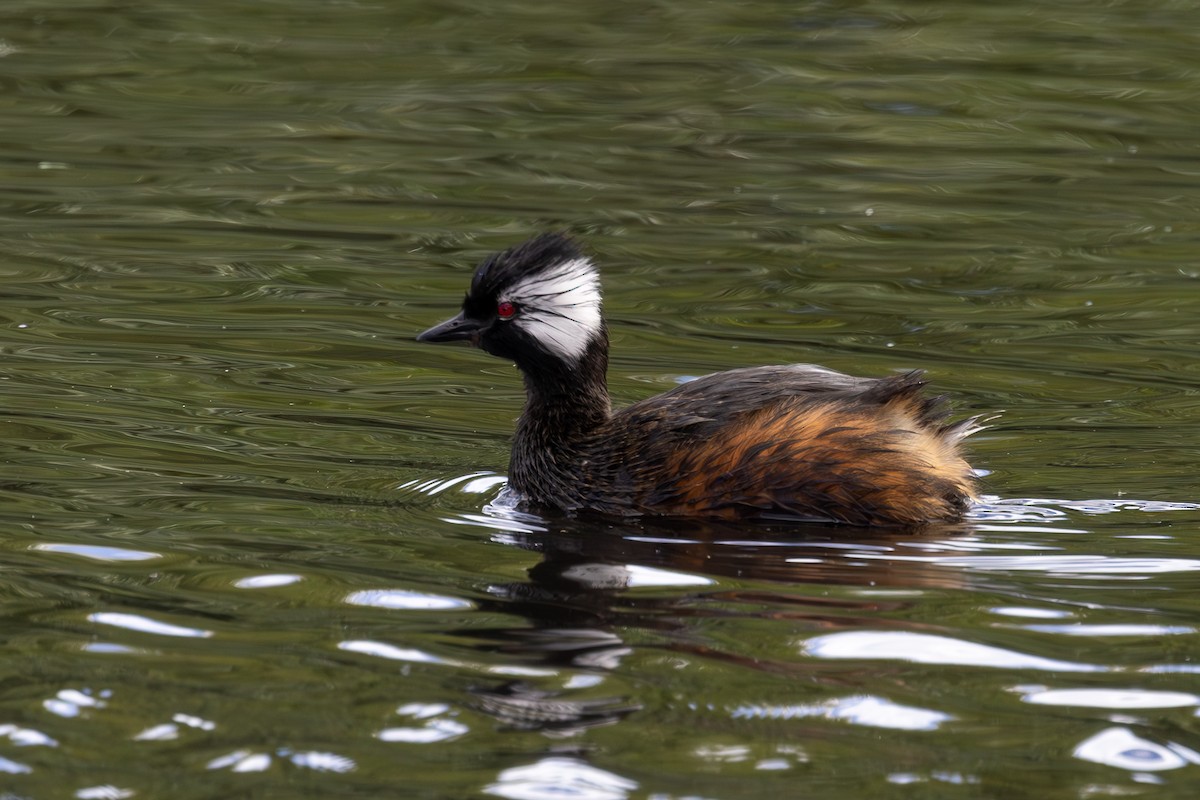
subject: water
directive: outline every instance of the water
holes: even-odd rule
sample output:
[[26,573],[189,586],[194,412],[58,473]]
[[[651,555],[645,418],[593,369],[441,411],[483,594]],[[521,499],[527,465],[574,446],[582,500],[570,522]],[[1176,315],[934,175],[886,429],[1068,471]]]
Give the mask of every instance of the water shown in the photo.
[[[1190,3],[475,4],[16,0],[0,9],[0,275],[4,653],[0,658],[0,795],[23,798],[294,797],[548,798],[1192,797],[1200,780],[1198,416],[1198,237],[1200,15]],[[809,361],[868,376],[922,366],[962,414],[1004,412],[972,445],[988,498],[966,524],[901,537],[842,530],[634,524],[524,517],[496,502],[521,387],[510,366],[465,348],[418,346],[411,337],[452,312],[479,257],[546,228],[574,230],[602,261],[613,346],[611,390],[624,403],[701,373],[748,364]]]

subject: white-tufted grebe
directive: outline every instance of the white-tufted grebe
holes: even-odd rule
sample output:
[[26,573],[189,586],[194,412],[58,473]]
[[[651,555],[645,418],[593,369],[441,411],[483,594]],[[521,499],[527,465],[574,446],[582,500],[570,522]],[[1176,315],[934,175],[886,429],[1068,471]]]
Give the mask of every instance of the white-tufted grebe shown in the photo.
[[517,425],[509,471],[510,486],[530,504],[570,511],[588,509],[610,514],[817,520],[868,526],[914,526],[959,518],[973,498],[973,471],[959,452],[961,439],[980,429],[977,417],[946,425],[942,399],[924,397],[921,371],[877,379],[854,377],[804,364],[742,368],[705,376],[619,410],[611,409],[606,380],[608,341],[597,269],[570,239],[560,234],[545,234],[485,259],[477,268],[459,315],[418,335],[421,342],[467,341],[491,354],[514,361],[524,377],[528,400]]

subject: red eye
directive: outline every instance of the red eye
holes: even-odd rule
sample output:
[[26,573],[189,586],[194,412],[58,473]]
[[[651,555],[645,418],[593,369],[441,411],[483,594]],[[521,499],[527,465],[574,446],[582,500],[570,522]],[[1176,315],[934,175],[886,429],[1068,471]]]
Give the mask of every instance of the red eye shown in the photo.
[[516,312],[516,308],[514,304],[506,301],[499,303],[497,307],[497,314],[500,319],[510,319]]

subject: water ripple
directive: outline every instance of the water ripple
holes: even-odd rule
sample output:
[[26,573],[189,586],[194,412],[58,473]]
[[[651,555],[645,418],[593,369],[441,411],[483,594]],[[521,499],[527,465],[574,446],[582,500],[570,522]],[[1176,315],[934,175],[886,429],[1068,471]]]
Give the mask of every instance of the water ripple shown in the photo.
[[1153,575],[1184,572],[1200,571],[1200,559],[1176,558],[1138,558],[1092,555],[982,556],[909,556],[899,555],[877,556],[867,553],[861,558],[886,558],[890,560],[932,563],[980,571],[1013,572],[1043,572],[1049,575],[1066,577],[1083,576],[1088,577],[1095,576],[1110,579],[1146,579]]
[[1175,626],[1140,624],[1089,624],[1075,623],[1058,625],[1044,624],[1036,624],[1017,626],[1024,630],[1070,636],[1093,637],[1131,637],[1177,635],[1193,633],[1197,630],[1189,626]]
[[382,642],[367,640],[340,641],[338,649],[391,660],[405,662],[444,665],[498,675],[529,677],[545,677],[557,674],[557,670],[511,665],[488,665],[443,658],[415,648],[404,648]]
[[1105,515],[1131,511],[1153,514],[1194,511],[1200,510],[1200,503],[1183,502],[1152,501],[1132,499],[1102,499],[1078,500],[1039,498],[1001,498],[994,496],[986,496],[970,510],[967,518],[980,521],[1033,522],[1048,519],[1064,518],[1070,513],[1079,513],[1091,515]]

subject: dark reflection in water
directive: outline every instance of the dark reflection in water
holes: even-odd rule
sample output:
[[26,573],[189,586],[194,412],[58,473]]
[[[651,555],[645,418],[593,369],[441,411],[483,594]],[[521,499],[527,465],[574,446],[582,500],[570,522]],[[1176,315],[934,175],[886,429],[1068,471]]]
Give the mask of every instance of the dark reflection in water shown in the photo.
[[[705,621],[763,621],[809,637],[806,649],[813,656],[897,659],[919,663],[1070,672],[1106,671],[1114,668],[1051,658],[956,638],[960,632],[919,615],[929,593],[990,591],[978,569],[1004,557],[959,555],[989,549],[976,522],[935,526],[916,532],[894,533],[821,525],[773,526],[702,521],[651,520],[632,524],[585,518],[555,521],[491,505],[486,514],[463,519],[499,529],[497,540],[541,554],[527,581],[493,585],[481,607],[520,617],[522,625],[461,632],[481,651],[500,656],[504,662],[593,675],[578,686],[600,685],[603,673],[619,669],[636,647],[784,678],[809,693],[868,691],[877,679],[853,669],[830,671],[815,661],[752,653],[743,643],[727,649],[696,636]],[[479,708],[507,726],[564,737],[598,726],[613,724],[645,708],[629,695],[579,699],[520,679],[473,687]],[[744,702],[729,712],[736,717],[789,718],[811,716],[851,719],[884,727],[937,727],[950,718],[941,712],[898,705],[868,693],[838,701],[795,706]],[[1023,564],[1014,558],[990,566],[991,572],[1027,569],[1070,574],[1072,570],[1120,572],[1130,567],[1113,560],[1031,554]],[[974,519],[1041,522],[1065,512],[1048,500],[992,500],[974,510]],[[1149,513],[1200,512],[1200,505],[1095,500],[1076,505],[1097,514],[1135,508]],[[1069,610],[1015,606],[1001,613],[1046,620],[1074,616]],[[1000,591],[1021,602],[1037,601],[1029,592],[1013,587]],[[1121,629],[1130,635],[1156,633],[1151,625]],[[1200,569],[1200,563],[1159,564],[1157,568]],[[1066,631],[1071,626],[1027,625],[1028,630]],[[750,584],[747,588],[722,588],[727,577]],[[835,585],[857,591],[830,594]],[[1187,626],[1163,633],[1195,633]],[[1148,561],[1140,569],[1157,569]]]
[[[843,573],[811,555],[851,539],[855,550],[890,549],[863,538],[868,531],[820,526],[758,527],[711,522],[644,522],[636,526],[636,534],[610,522],[574,519],[566,528],[528,515],[496,512],[541,530],[504,533],[505,542],[540,553],[543,560],[529,570],[529,581],[490,587],[497,609],[524,619],[522,627],[470,631],[470,637],[488,641],[479,648],[502,655],[505,661],[595,672],[615,670],[632,650],[617,631],[652,631],[663,650],[726,661],[737,667],[808,677],[812,671],[798,664],[748,657],[691,641],[689,630],[696,617],[757,617],[772,620],[794,620],[813,630],[861,626],[880,612],[900,609],[903,601],[836,599],[763,589],[714,591],[711,577],[732,576],[752,581],[914,586],[911,574],[896,580],[889,565],[878,561]],[[613,723],[642,708],[629,697],[574,701],[517,680],[473,691],[480,699],[480,708],[507,725],[567,735],[591,727]],[[627,590],[640,586],[672,587],[689,593],[647,597],[631,596]],[[921,533],[935,541],[952,534],[953,525]],[[946,580],[938,576],[930,585]]]

